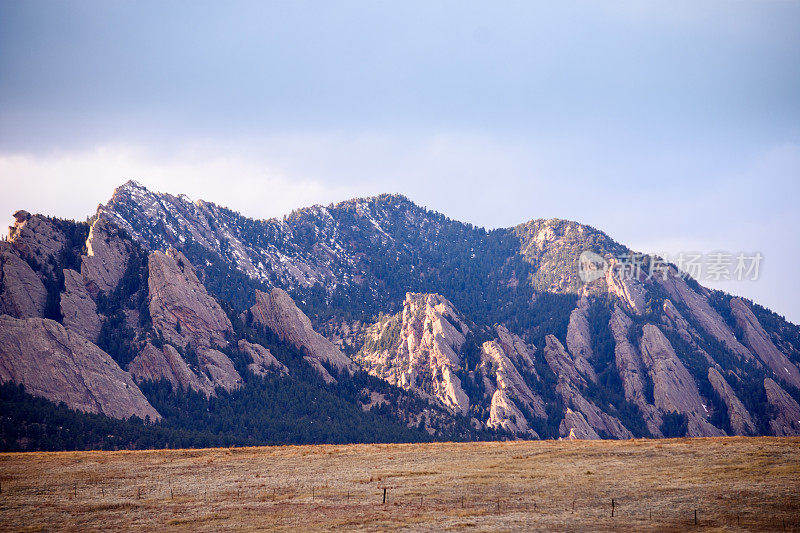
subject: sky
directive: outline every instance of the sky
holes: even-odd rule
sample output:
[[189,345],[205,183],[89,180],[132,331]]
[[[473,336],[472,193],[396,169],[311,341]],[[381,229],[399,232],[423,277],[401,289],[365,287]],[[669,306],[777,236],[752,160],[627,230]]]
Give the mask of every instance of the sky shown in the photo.
[[800,324],[800,85],[800,1],[534,2],[411,1],[135,2],[0,1],[0,218],[19,209],[84,220],[122,183],[133,178],[154,190],[213,201],[255,218],[277,217],[299,207],[392,191],[456,219],[491,228],[511,226],[534,218],[566,218],[592,225],[638,251],[661,254],[731,252],[763,255],[758,280],[703,282],[752,299]]

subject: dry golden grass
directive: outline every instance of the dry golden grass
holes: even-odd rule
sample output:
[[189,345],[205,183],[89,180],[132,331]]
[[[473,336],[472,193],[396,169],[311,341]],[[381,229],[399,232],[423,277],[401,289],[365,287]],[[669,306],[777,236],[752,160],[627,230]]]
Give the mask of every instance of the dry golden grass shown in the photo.
[[[729,438],[721,439],[605,441],[548,441],[497,443],[319,446],[303,446],[167,451],[0,454],[0,530],[173,530],[196,531],[290,529],[309,531],[341,529],[383,530],[394,529],[444,531],[470,530],[714,530],[800,530],[800,439],[760,438]],[[387,488],[387,503],[382,505],[383,489]],[[615,501],[615,517],[611,517],[611,499]],[[698,512],[698,525],[694,526],[694,510]]]

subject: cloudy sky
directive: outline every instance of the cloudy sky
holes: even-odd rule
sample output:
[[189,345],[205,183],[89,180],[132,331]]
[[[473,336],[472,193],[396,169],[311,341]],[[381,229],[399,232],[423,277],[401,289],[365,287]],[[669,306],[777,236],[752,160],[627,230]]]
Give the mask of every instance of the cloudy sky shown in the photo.
[[798,323],[800,319],[800,208],[800,1],[551,2],[412,2],[48,2],[0,0],[0,212],[8,219],[17,208],[83,220],[123,182],[133,177],[152,189],[211,200],[257,218],[279,216],[296,207],[394,191],[455,218],[490,227],[508,226],[541,216],[573,219],[601,228],[617,240],[644,252],[761,252],[764,257],[759,281],[720,282],[713,286],[755,299]]

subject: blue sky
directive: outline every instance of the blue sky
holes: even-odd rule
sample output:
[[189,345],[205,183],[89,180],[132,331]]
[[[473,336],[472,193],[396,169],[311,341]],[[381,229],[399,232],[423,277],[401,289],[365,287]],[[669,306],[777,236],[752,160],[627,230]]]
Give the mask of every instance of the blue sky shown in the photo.
[[645,252],[716,251],[761,251],[765,258],[758,282],[722,282],[714,286],[750,297],[799,323],[800,193],[800,2],[560,2],[555,6],[529,2],[19,2],[2,0],[0,10],[0,211],[9,213],[18,208],[83,219],[119,184],[132,177],[157,190],[212,200],[254,217],[277,216],[299,206],[396,191],[452,217],[494,228],[542,217],[569,218],[597,226],[619,241]]

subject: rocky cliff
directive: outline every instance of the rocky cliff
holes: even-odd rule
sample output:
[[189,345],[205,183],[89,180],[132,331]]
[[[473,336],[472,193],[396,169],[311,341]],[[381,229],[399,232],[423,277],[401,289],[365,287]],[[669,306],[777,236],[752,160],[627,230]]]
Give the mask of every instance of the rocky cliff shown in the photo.
[[256,292],[256,304],[249,310],[253,321],[272,330],[281,340],[291,345],[301,352],[306,360],[319,372],[326,381],[331,382],[335,380],[322,364],[327,364],[339,370],[354,371],[356,367],[350,359],[346,356],[330,341],[315,331],[309,319],[296,305],[290,296],[284,291],[280,289],[273,289],[270,293]]
[[102,413],[115,418],[126,418],[134,416],[156,420],[161,418],[159,414],[149,403],[128,374],[107,354],[78,334],[67,331],[62,325],[54,321],[40,318],[16,319],[9,316],[0,316],[0,381],[11,381],[24,385],[29,393],[46,398],[56,403],[62,402],[76,410],[95,413]]

